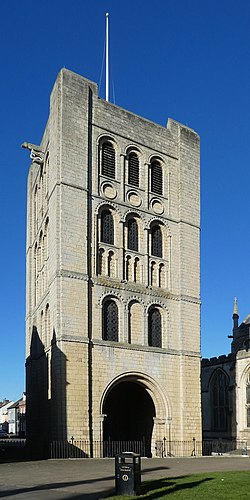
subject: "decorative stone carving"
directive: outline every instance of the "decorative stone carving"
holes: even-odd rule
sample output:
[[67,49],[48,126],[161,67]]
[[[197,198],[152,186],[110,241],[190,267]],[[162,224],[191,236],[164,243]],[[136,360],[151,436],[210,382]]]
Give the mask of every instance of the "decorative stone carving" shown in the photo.
[[137,192],[133,191],[129,191],[127,194],[127,198],[130,204],[135,207],[139,207],[140,206],[142,202],[141,198],[138,194]]
[[102,190],[103,194],[106,198],[111,199],[111,200],[116,198],[117,194],[117,192],[114,186],[110,183],[106,183],[102,184]]
[[161,201],[160,201],[157,199],[153,199],[151,202],[151,207],[153,211],[157,214],[161,215],[163,213],[164,209],[163,205],[162,205]]
[[43,150],[42,150],[40,146],[36,145],[26,142],[25,141],[22,145],[22,148],[25,148],[30,150],[30,157],[33,163],[43,164],[44,162],[44,158],[45,154]]

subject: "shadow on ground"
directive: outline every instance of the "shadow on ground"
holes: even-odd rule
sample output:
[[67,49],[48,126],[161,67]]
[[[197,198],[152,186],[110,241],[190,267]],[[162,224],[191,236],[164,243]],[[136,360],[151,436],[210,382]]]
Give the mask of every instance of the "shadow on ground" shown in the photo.
[[[168,479],[168,478],[147,482],[142,484],[139,496],[140,497],[147,494],[147,500],[153,500],[162,498],[174,493],[178,491],[183,493],[182,498],[185,498],[185,491],[196,487],[205,482],[212,480],[214,478],[207,478],[190,482],[188,479],[191,476],[180,476],[174,478]],[[183,482],[182,484],[176,484],[176,479],[187,479],[187,482]],[[119,497],[113,494],[110,498],[107,493],[106,498],[111,500]]]
[[151,492],[151,494],[147,495],[147,499],[156,499],[178,491],[183,491],[183,494],[185,494],[185,490],[194,488],[205,482],[212,480],[214,478],[207,478],[190,482],[184,482],[181,484],[176,484],[176,479],[188,479],[190,476],[180,476],[175,478],[169,479],[166,478],[142,484],[141,495]]
[[[52,490],[76,486],[94,483],[101,481],[113,480],[115,476],[110,476],[112,477],[98,478],[88,480],[68,482],[64,482],[50,483],[42,485],[38,485],[33,487],[27,487],[11,489],[3,491],[0,491],[0,498],[5,498],[13,495],[18,495],[26,493],[27,495],[33,492],[40,491]],[[90,499],[101,498],[102,493],[87,494],[81,493],[79,496],[74,494],[68,496],[68,498],[88,498]],[[113,493],[114,489],[106,491],[102,494],[106,496]]]

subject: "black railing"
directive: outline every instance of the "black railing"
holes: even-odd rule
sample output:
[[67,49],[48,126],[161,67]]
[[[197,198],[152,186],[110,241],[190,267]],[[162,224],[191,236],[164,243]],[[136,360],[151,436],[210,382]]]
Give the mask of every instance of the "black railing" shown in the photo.
[[[125,451],[130,451],[138,453],[142,456],[147,456],[147,452],[150,448],[145,442],[145,440],[135,441],[114,441],[110,440],[104,441],[93,441],[91,448],[89,440],[80,440],[72,438],[68,441],[53,441],[50,446],[50,458],[55,459],[82,458],[91,458],[91,452],[93,448],[93,458],[97,458],[114,457],[118,454]],[[194,437],[192,440],[182,441],[181,440],[169,441],[166,439],[160,440],[155,442],[154,450],[152,449],[149,456],[154,456],[162,458],[173,457],[197,457],[201,456],[230,454],[247,455],[248,453],[246,441],[230,440],[221,440],[223,439],[197,441]]]
[[145,441],[114,441],[110,440],[106,441],[93,441],[92,448],[90,445],[90,441],[86,440],[80,440],[72,438],[68,441],[52,441],[50,448],[50,455],[52,459],[69,458],[91,458],[91,448],[93,449],[93,458],[103,458],[114,457],[121,452],[130,451],[138,453],[142,456],[145,456]]
[[22,439],[7,438],[3,439],[0,439],[0,461],[3,460],[22,460],[26,458],[26,439]]
[[202,452],[203,456],[207,456],[215,454],[216,455],[230,454],[241,455],[247,455],[248,451],[247,440],[236,440],[214,439],[207,439],[202,441]]

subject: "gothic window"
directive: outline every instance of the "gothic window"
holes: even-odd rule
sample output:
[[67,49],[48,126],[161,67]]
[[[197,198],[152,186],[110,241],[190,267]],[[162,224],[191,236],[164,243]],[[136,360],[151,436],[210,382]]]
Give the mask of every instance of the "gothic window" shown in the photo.
[[161,229],[159,225],[153,225],[151,231],[151,255],[162,258],[162,233]]
[[139,160],[138,155],[134,152],[130,152],[128,156],[128,183],[134,186],[139,187]]
[[106,176],[111,178],[115,178],[115,150],[111,142],[105,142],[102,144],[101,155],[101,160],[102,174]]
[[162,168],[160,164],[160,162],[155,160],[151,162],[151,191],[156,194],[162,195],[163,193],[163,189],[162,184],[163,186],[162,177]]
[[128,222],[128,249],[136,251],[138,251],[138,225],[135,219],[129,219]]
[[104,303],[103,308],[103,340],[106,340],[118,342],[118,309],[117,305],[114,300],[108,300]]
[[213,430],[218,431],[226,431],[227,429],[228,400],[228,383],[226,375],[221,370],[217,370],[213,380],[212,387],[212,412],[213,426]]
[[148,319],[148,342],[149,346],[156,347],[162,347],[162,334],[161,315],[160,310],[156,308],[152,308],[149,312]]
[[101,241],[108,244],[114,244],[114,228],[113,217],[110,211],[108,210],[104,210],[101,214]]

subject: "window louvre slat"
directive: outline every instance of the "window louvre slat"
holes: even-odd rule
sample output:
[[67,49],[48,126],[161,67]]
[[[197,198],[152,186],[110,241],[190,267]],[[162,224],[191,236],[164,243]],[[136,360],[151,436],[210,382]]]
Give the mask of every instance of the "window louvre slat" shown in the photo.
[[108,142],[104,142],[102,146],[102,174],[106,176],[111,178],[115,178],[115,150],[112,144]]
[[157,194],[162,195],[163,191],[162,186],[162,168],[159,162],[157,161],[153,161],[151,164],[151,191]]
[[139,187],[139,160],[137,155],[135,152],[131,152],[128,157],[128,183],[137,187]]

